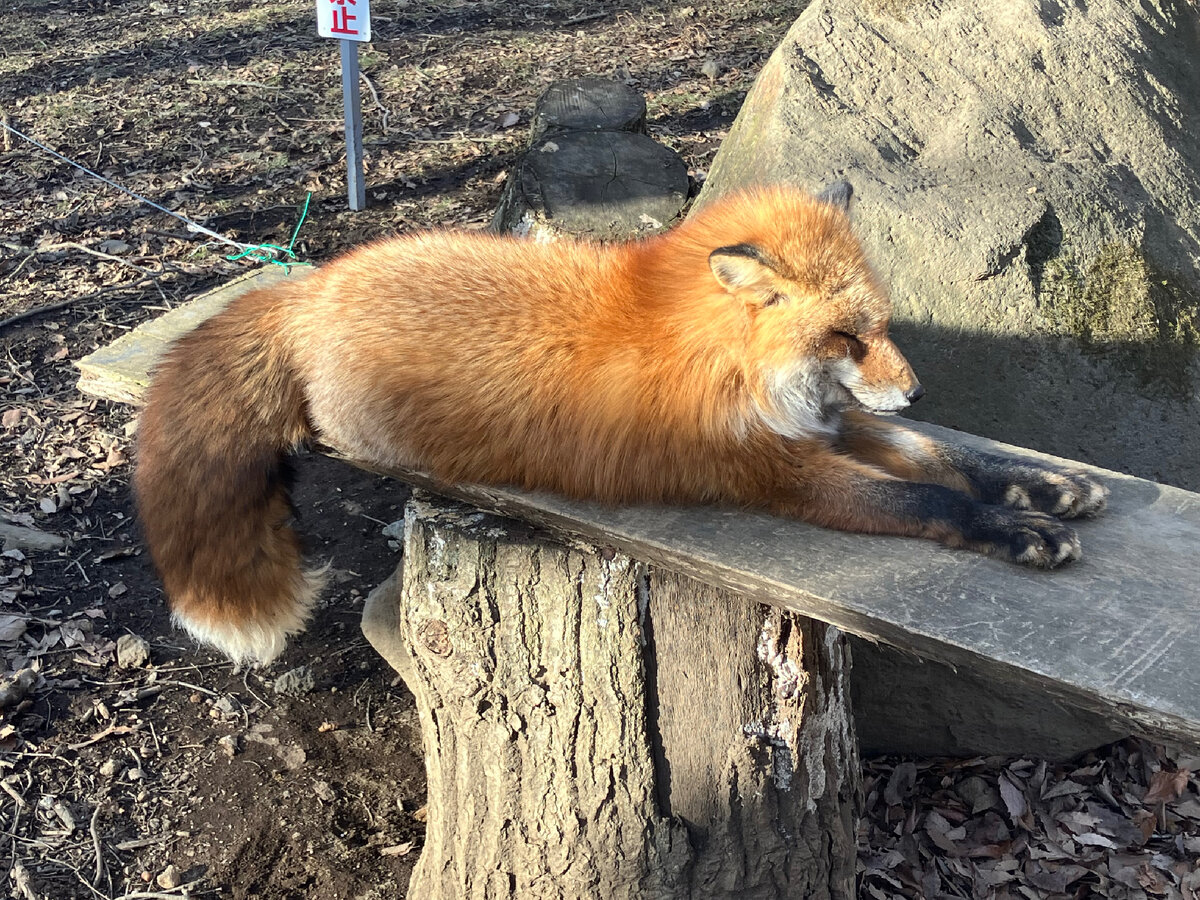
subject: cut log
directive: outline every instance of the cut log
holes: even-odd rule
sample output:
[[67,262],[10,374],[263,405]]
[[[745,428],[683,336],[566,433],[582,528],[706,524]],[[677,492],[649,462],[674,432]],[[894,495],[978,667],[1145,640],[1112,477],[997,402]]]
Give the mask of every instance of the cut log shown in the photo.
[[663,230],[679,218],[690,193],[686,166],[677,154],[641,134],[612,131],[579,131],[548,136],[535,143],[523,156],[508,181],[492,224],[495,230],[546,241],[562,234],[610,241]]
[[842,633],[595,547],[557,545],[527,526],[418,494],[406,509],[403,570],[371,594],[362,626],[369,639],[401,674],[417,699],[425,746],[429,790],[426,844],[408,893],[423,898],[852,898],[859,773],[847,693],[848,658]]
[[573,79],[554,82],[538,100],[533,117],[530,146],[510,175],[493,220],[493,230],[546,241],[562,235],[608,240],[623,239],[664,229],[679,218],[688,199],[690,184],[685,165],[677,154],[646,137],[646,105],[643,97],[622,83],[604,79]]
[[608,79],[582,78],[555,81],[539,98],[535,106],[531,129],[530,143],[536,143],[538,139],[549,134],[573,131],[620,131],[645,134],[647,106],[643,96],[623,83]]

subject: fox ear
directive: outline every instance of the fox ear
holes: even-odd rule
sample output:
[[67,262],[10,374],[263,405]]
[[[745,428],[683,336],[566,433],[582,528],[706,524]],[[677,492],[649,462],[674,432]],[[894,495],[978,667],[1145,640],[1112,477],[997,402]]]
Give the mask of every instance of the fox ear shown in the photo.
[[837,208],[844,212],[848,212],[850,201],[853,195],[853,188],[847,180],[840,180],[829,185],[814,196],[817,200]]
[[727,290],[731,292],[750,289],[768,293],[773,291],[774,277],[777,273],[774,262],[759,248],[751,244],[737,244],[718,248],[709,253],[709,265],[718,282]]

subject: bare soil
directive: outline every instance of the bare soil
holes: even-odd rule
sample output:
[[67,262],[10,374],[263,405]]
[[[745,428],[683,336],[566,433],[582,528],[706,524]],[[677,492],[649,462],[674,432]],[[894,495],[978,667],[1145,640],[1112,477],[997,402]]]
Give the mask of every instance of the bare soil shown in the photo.
[[[29,666],[37,677],[29,689],[11,691],[0,714],[0,853],[9,859],[12,896],[26,898],[230,896],[240,899],[403,897],[423,833],[424,772],[412,698],[358,633],[362,599],[398,562],[384,529],[403,508],[404,487],[315,455],[300,459],[297,504],[313,556],[332,562],[332,586],[309,630],[267,671],[236,671],[171,628],[157,581],[139,545],[128,488],[133,411],[78,394],[72,362],[145,320],[252,266],[175,220],[5,133],[0,141],[0,520],[63,536],[71,543],[61,551],[22,550],[9,542],[0,558],[0,648],[8,674]],[[659,2],[464,0],[376,3],[373,43],[362,50],[369,210],[347,213],[337,48],[316,37],[310,0],[12,0],[0,27],[0,114],[4,122],[171,210],[239,242],[288,244],[307,192],[314,197],[294,250],[313,263],[381,234],[429,226],[484,227],[523,139],[535,97],[556,77],[595,75],[622,78],[648,96],[650,133],[680,153],[700,180],[758,69],[805,3],[762,0]],[[868,818],[863,823],[863,896],[1196,896],[1200,792],[1184,758],[1133,742],[1064,768],[1007,760],[943,763],[881,760],[868,763]],[[149,642],[149,663],[121,668],[115,642],[128,633]],[[307,665],[296,694],[275,693],[281,675]]]

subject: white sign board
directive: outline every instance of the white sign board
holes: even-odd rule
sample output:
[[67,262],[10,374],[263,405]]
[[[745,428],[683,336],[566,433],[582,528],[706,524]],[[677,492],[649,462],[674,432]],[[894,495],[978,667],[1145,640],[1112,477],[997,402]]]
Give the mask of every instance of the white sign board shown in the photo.
[[371,41],[369,0],[316,0],[317,12],[318,34],[323,37],[362,42]]

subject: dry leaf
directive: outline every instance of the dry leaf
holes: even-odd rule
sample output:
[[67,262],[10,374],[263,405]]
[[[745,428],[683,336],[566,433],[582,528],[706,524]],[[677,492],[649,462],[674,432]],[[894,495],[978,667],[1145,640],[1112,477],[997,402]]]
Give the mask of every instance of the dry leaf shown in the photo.
[[1138,871],[1137,877],[1139,885],[1148,893],[1161,896],[1167,893],[1169,883],[1157,870],[1153,869],[1147,864],[1143,864]]
[[115,559],[132,556],[135,552],[135,548],[128,546],[113,548],[98,553],[95,558],[95,562],[103,562]]
[[905,762],[895,767],[884,790],[884,800],[890,806],[900,805],[911,793],[916,781],[917,773],[916,766],[910,762]]
[[31,483],[38,485],[54,485],[72,480],[80,475],[79,470],[70,470],[70,471],[48,478],[46,478],[36,475],[25,476],[25,479]]
[[1074,840],[1081,845],[1086,846],[1097,846],[1112,849],[1116,849],[1118,845],[1111,839],[1097,833],[1087,833],[1074,836]]
[[936,846],[948,853],[958,855],[958,849],[948,835],[951,830],[951,825],[945,818],[936,811],[930,811],[925,818],[924,829]]
[[1149,789],[1141,800],[1145,804],[1168,802],[1178,798],[1187,785],[1190,772],[1187,768],[1174,771],[1159,770],[1153,773]]
[[28,626],[28,620],[23,616],[6,614],[0,616],[0,641],[16,641],[24,634]]
[[1028,804],[1022,790],[1013,781],[1009,773],[1005,772],[1000,775],[998,784],[1001,797],[1009,813],[1011,819],[1015,824],[1024,817],[1028,811]]

